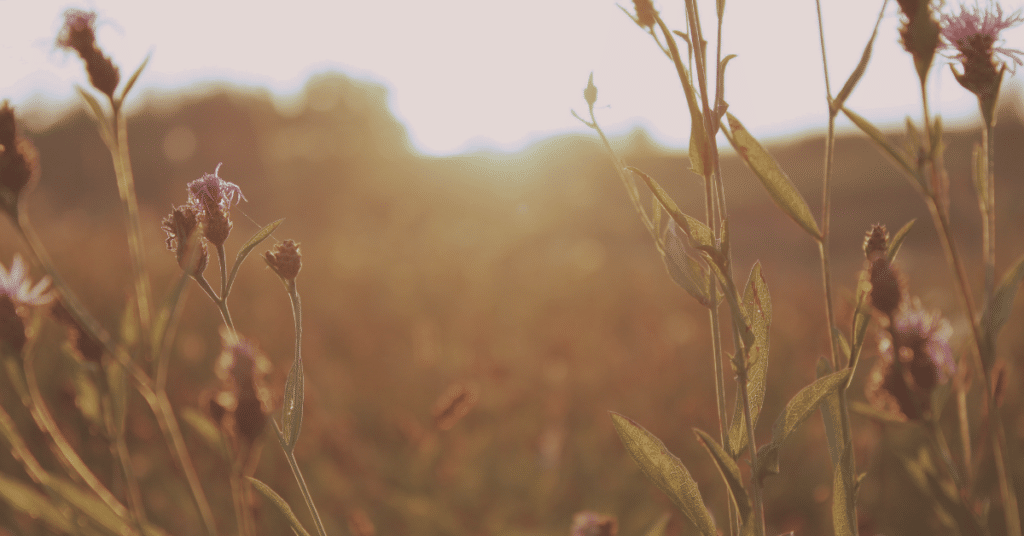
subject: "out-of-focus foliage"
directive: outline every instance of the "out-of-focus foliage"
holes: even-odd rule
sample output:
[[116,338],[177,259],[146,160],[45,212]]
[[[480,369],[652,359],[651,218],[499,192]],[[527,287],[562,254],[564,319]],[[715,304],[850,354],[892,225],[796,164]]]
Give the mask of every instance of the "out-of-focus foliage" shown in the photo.
[[[151,272],[157,295],[168,292],[178,272],[173,253],[164,250],[160,219],[185,197],[185,184],[224,163],[220,175],[241,187],[249,201],[238,206],[229,252],[269,221],[286,218],[274,238],[301,241],[304,258],[298,285],[304,301],[306,396],[303,432],[295,451],[330,534],[372,524],[378,534],[567,534],[575,511],[588,510],[617,515],[621,534],[643,534],[673,507],[625,454],[606,411],[618,411],[640,421],[689,467],[712,511],[727,499],[716,468],[690,430],[717,430],[706,312],[672,282],[596,141],[582,136],[544,140],[517,154],[481,153],[442,159],[413,154],[403,128],[389,113],[385,89],[334,74],[311,79],[301,96],[282,106],[266,93],[228,86],[179,95],[149,95],[129,121],[129,139]],[[42,131],[28,133],[41,152],[42,177],[30,203],[31,216],[67,279],[107,326],[116,326],[131,284],[110,158],[83,108]],[[816,246],[797,232],[738,158],[723,159],[736,267],[758,261],[772,290],[772,357],[757,445],[772,437],[768,426],[797,391],[815,379],[815,363],[827,347]],[[864,228],[880,221],[894,226],[927,214],[922,202],[865,139],[838,139],[831,246],[840,324],[852,319]],[[779,460],[781,472],[807,477],[765,480],[769,532],[829,533],[832,480],[820,419],[812,418],[788,438]],[[860,489],[861,521],[871,533],[913,534],[932,511],[876,432],[883,426],[854,415],[859,466],[870,472]],[[242,266],[230,305],[242,334],[257,340],[276,366],[270,378],[279,404],[292,355],[292,327],[288,299],[278,279],[258,261]],[[152,417],[136,399],[127,416],[129,440],[152,520],[175,534],[196,534],[200,526]],[[169,388],[175,408],[196,408],[215,383],[211,370],[219,350],[217,310],[192,287],[171,357]],[[75,400],[76,368],[50,343],[36,360],[48,400],[74,447],[106,482],[116,470],[94,424],[81,416]],[[620,141],[623,158],[656,178],[687,213],[701,213],[702,187],[687,170],[685,151],[666,153],[637,132]],[[934,235],[914,229],[899,258],[919,289],[951,288]],[[808,200],[815,200],[823,141],[808,137],[770,150]],[[186,424],[186,439],[216,512],[232,510],[224,458]],[[267,448],[255,476],[286,498],[306,527],[312,527],[281,452]],[[945,154],[956,195],[970,195],[969,136],[950,133]],[[438,428],[435,409],[446,392],[473,392],[476,404],[446,431]],[[1020,168],[1010,144],[1024,136],[1021,124],[1008,115],[999,122],[1000,173]],[[1000,182],[1001,226],[1023,217],[1024,181]],[[288,523],[271,504],[262,502],[258,523],[266,535],[288,533]],[[43,463],[56,465],[24,412],[12,412]],[[0,528],[47,533],[0,504]],[[0,221],[0,258],[8,258],[19,245],[8,223]],[[1024,352],[1024,335],[1009,328],[1000,341],[1007,356]],[[975,211],[952,214],[963,236],[978,236]],[[1022,415],[1018,389],[1008,388],[1004,415]],[[1024,236],[1004,232],[1000,247],[1020,252]],[[954,312],[954,297],[936,293],[927,302]],[[3,453],[0,471],[21,476],[19,464]],[[686,522],[676,515],[665,534],[686,533]],[[0,389],[4,408],[20,405],[13,391]],[[851,397],[858,400],[865,372],[857,372]],[[877,359],[871,332],[862,359]],[[887,435],[886,442],[900,441],[902,432]]]

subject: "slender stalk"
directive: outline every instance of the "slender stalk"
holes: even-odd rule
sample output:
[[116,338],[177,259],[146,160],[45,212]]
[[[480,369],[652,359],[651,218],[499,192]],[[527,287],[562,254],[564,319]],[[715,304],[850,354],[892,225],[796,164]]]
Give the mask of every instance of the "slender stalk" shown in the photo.
[[[745,369],[740,371],[737,382],[741,394],[743,406],[744,416],[747,426],[747,433],[749,438],[748,445],[749,453],[752,466],[756,465],[757,455],[757,451],[754,433],[747,383],[747,377]],[[751,484],[754,506],[754,513],[752,514],[757,523],[755,534],[764,536],[765,532],[764,507],[763,506],[762,491],[756,480],[756,476],[752,470],[751,480]],[[746,363],[747,359],[746,351],[743,351],[743,362]]]
[[23,366],[25,381],[30,399],[30,411],[41,430],[48,434],[66,465],[119,517],[127,517],[128,511],[99,480],[67,441],[50,412],[39,388],[34,366],[35,354],[31,349],[26,348]]
[[983,247],[985,303],[989,303],[993,296],[995,277],[995,245],[996,241],[995,212],[994,153],[994,120],[987,124],[983,131],[983,149],[986,154],[986,163],[985,176],[986,186],[985,199],[981,205],[986,208],[982,221],[984,249]]
[[[314,521],[319,536],[326,536],[326,532],[318,512],[313,502],[312,497],[305,482],[303,475],[299,467],[292,451],[285,450],[284,453],[305,501]],[[280,428],[275,419],[271,421],[279,438],[283,437]]]
[[[145,266],[145,254],[133,177],[128,151],[127,128],[125,115],[122,108],[111,98],[111,103],[113,111],[112,126],[115,130],[116,135],[109,147],[112,156],[119,194],[127,222],[128,243],[132,261],[140,325],[140,335],[143,348],[148,348],[151,336],[151,291],[149,279]],[[153,350],[147,349],[151,356]]]
[[247,481],[243,479],[244,465],[246,456],[244,452],[240,452],[233,463],[230,478],[230,482],[235,513],[238,526],[238,532],[240,536],[254,536],[254,521],[252,517],[251,509],[248,506],[246,490],[245,488]]

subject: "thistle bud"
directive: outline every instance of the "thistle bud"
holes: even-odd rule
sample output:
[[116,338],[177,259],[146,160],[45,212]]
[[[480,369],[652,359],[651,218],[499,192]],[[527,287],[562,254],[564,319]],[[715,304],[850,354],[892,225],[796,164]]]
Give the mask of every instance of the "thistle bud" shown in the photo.
[[865,236],[863,249],[867,260],[872,263],[880,257],[885,255],[887,251],[889,235],[884,224],[875,224],[869,232]]
[[[163,220],[162,228],[167,235],[165,243],[168,250],[175,252],[178,265],[185,271],[194,276],[202,274],[208,263],[208,254],[204,240],[201,236],[198,240],[192,238],[199,225],[197,213],[191,205],[181,205]],[[199,249],[197,252],[190,245],[194,242]]]
[[597,96],[597,89],[593,82],[593,73],[591,73],[586,87],[584,90],[584,98],[588,105],[592,108],[596,102]]
[[275,246],[275,250],[265,252],[264,259],[269,267],[280,277],[285,280],[294,280],[301,268],[301,253],[299,250],[299,245],[292,240],[287,240],[282,243]]

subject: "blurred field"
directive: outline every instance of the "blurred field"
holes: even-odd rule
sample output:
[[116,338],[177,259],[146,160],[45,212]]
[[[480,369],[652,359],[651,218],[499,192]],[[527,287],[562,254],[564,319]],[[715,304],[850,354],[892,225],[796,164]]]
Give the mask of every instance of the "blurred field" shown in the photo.
[[[160,297],[179,273],[171,252],[164,250],[160,219],[186,198],[185,184],[224,163],[220,176],[241,186],[249,201],[235,210],[229,255],[263,224],[286,217],[274,238],[300,241],[305,263],[298,282],[305,306],[306,418],[297,452],[330,533],[342,534],[368,519],[380,535],[566,535],[574,512],[587,509],[616,515],[623,535],[641,534],[673,506],[635,467],[611,426],[608,410],[626,414],[662,438],[693,472],[717,518],[724,519],[725,491],[708,456],[694,439],[693,426],[718,436],[706,312],[672,283],[595,138],[571,137],[545,140],[518,154],[474,154],[440,160],[411,154],[402,126],[388,113],[384,89],[337,75],[324,75],[309,82],[300,104],[276,109],[270,95],[242,88],[207,88],[190,95],[151,95],[129,123],[130,144],[154,287]],[[86,113],[78,109],[48,129],[29,133],[41,152],[43,177],[30,203],[32,219],[72,286],[109,327],[116,326],[131,286],[125,243],[110,158]],[[775,208],[752,174],[732,157],[724,165],[738,281],[757,259],[762,263],[774,305],[768,391],[758,433],[763,441],[783,404],[814,377],[814,364],[827,347],[817,246]],[[832,253],[840,323],[849,325],[865,230],[880,221],[894,231],[913,218],[919,218],[899,257],[913,293],[951,317],[958,309],[925,205],[896,171],[860,136],[848,136],[837,140]],[[859,496],[864,534],[920,534],[933,514],[886,447],[914,433],[854,416],[859,467],[869,472]],[[814,416],[782,454],[783,476],[766,481],[768,533],[830,534],[831,472],[820,419]],[[257,340],[275,363],[273,382],[278,399],[292,355],[292,325],[287,297],[276,277],[254,256],[243,267],[230,306],[240,333]],[[175,534],[195,534],[200,530],[183,479],[169,463],[157,426],[140,399],[130,418],[130,439],[153,518]],[[201,393],[215,385],[211,367],[219,349],[217,309],[194,287],[178,334],[169,383],[176,408],[198,407]],[[1009,109],[998,125],[999,271],[1024,250],[1024,182],[1020,175],[1024,126]],[[638,132],[620,142],[625,160],[660,180],[689,214],[702,215],[703,187],[682,154],[660,150]],[[945,157],[953,185],[953,217],[965,255],[980,258],[978,209],[967,180],[970,145],[980,138],[976,132],[952,132]],[[51,348],[49,394],[58,418],[105,479],[112,469],[108,454],[74,409],[72,362]],[[817,213],[823,140],[813,136],[771,148]],[[1019,306],[1002,338],[1001,355],[1010,362],[1006,405],[1012,454],[1019,454],[1024,431],[1019,394],[1024,317]],[[226,468],[220,458],[186,429],[201,476],[225,530],[233,526]],[[257,477],[273,485],[306,520],[302,500],[270,431]],[[479,403],[448,431],[436,428],[434,403],[454,384],[479,394]],[[264,534],[285,534],[288,528],[268,505],[257,520]],[[7,221],[0,222],[0,257],[6,264],[19,246]],[[4,383],[0,399],[29,434],[32,423]],[[870,344],[855,384],[861,384],[877,354]],[[682,516],[674,516],[670,534],[692,533]],[[0,470],[19,476],[19,465],[4,453]],[[5,522],[8,529],[37,534],[23,519]],[[959,349],[965,339],[964,323],[953,316]],[[0,505],[0,519],[15,519],[6,505]],[[968,266],[980,285],[980,262]],[[850,397],[863,401],[863,389],[855,386]]]

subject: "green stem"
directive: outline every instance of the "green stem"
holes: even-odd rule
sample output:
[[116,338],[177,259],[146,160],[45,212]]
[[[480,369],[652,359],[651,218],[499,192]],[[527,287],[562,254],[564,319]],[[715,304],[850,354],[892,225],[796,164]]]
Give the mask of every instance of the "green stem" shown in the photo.
[[983,148],[986,153],[986,161],[985,178],[987,191],[982,205],[985,209],[982,222],[983,226],[984,258],[985,271],[984,275],[985,291],[985,303],[990,303],[994,291],[995,275],[995,238],[996,232],[995,217],[994,148],[994,121],[988,123],[983,131]]
[[[311,513],[319,536],[326,536],[326,531],[320,517],[304,479],[302,472],[298,465],[293,452],[284,451],[287,460],[302,494],[307,506]],[[271,420],[279,438],[283,437],[280,429],[275,420]]]

